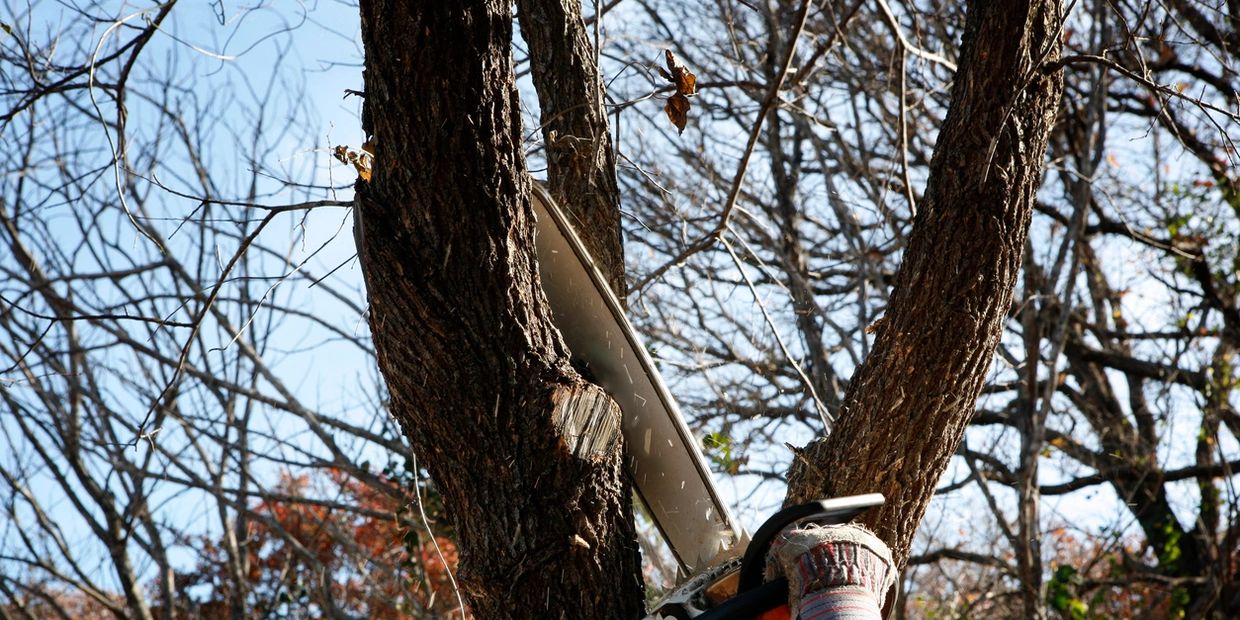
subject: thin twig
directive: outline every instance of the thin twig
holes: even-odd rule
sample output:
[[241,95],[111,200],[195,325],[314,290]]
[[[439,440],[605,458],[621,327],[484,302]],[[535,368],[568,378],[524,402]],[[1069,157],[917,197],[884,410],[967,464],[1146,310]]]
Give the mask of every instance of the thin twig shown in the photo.
[[791,36],[788,52],[776,78],[771,84],[753,125],[730,190],[723,207],[719,221],[712,231],[692,244],[677,256],[641,279],[630,290],[630,295],[639,292],[674,266],[678,265],[691,256],[709,247],[721,239],[724,232],[727,228],[738,197],[746,176],[749,163],[762,129],[766,117],[777,102],[779,93],[789,73],[794,60],[798,42],[804,29],[811,4],[810,0],[804,0],[796,17],[796,24]]
[[1201,108],[1222,114],[1234,121],[1240,122],[1240,113],[1220,108],[1199,98],[1189,96],[1173,88],[1157,83],[1150,79],[1135,72],[1112,60],[1101,56],[1086,54],[1079,54],[1062,58],[1048,65],[1046,71],[1052,71],[1073,64],[1098,64],[1116,71],[1129,78],[1147,87],[1165,95],[1183,100]]
[[833,423],[833,417],[819,396],[811,380],[791,354],[770,315],[756,288],[746,272],[743,264],[725,237],[721,236],[718,240],[731,257],[737,269],[753,297],[781,352],[800,378],[805,388],[808,392],[815,406],[816,411],[824,425],[824,434],[830,433]]
[[915,218],[917,213],[917,206],[912,185],[909,162],[908,121],[907,116],[907,71],[905,51],[899,52],[899,116],[902,172],[906,198],[908,203],[911,217]]
[[954,73],[957,71],[957,65],[943,56],[924,50],[910,42],[905,35],[886,0],[878,0],[878,4],[886,22],[898,40],[902,50],[924,59],[930,62],[938,64],[948,69]]
[[[219,277],[194,324],[180,352],[171,378],[151,404],[138,428],[139,432],[143,433],[146,426],[155,410],[178,382],[187,363],[190,350],[209,312],[227,280],[229,274],[258,236],[279,212],[270,210],[253,232],[245,237]],[[134,439],[134,445],[140,440],[140,436]]]

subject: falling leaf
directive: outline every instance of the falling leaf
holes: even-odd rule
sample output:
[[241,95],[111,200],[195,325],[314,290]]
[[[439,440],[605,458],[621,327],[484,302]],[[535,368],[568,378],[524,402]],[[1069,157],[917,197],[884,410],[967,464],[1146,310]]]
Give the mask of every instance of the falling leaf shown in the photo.
[[666,70],[659,68],[659,73],[675,87],[676,92],[666,101],[664,108],[670,121],[678,128],[678,132],[682,134],[686,125],[690,108],[689,97],[696,95],[696,76],[677,60],[670,50],[665,50]]

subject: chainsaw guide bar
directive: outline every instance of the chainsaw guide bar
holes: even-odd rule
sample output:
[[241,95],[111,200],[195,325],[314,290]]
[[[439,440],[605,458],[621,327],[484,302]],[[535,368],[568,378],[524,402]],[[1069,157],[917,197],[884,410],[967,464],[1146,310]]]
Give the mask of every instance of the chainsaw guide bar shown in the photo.
[[536,245],[543,288],[553,313],[553,320],[575,358],[588,364],[594,382],[604,388],[617,403],[623,415],[621,427],[625,441],[631,480],[650,517],[667,542],[685,575],[691,576],[741,554],[749,538],[719,496],[697,440],[686,425],[670,393],[615,296],[566,217],[543,188],[535,182],[532,199],[537,221]]

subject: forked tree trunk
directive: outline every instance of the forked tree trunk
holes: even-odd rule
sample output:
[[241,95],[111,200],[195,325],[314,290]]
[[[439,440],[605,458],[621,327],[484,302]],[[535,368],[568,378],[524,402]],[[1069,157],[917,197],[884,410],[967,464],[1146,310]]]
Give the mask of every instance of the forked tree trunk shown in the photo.
[[900,568],[906,563],[912,539],[941,475],[958,446],[971,417],[1009,311],[1050,132],[1062,92],[1062,71],[1047,68],[1059,56],[1062,18],[1059,0],[969,1],[967,19],[949,110],[932,158],[927,186],[884,318],[878,324],[874,349],[852,377],[834,433],[800,450],[791,468],[788,501],[870,492],[884,492],[888,503],[864,518],[892,548]]
[[[437,1],[363,0],[361,8],[366,59],[364,124],[376,147],[372,182],[359,184],[357,199],[360,252],[370,299],[370,321],[380,366],[391,395],[391,408],[438,487],[459,537],[462,558],[459,575],[468,603],[479,618],[636,618],[642,611],[642,591],[628,485],[622,477],[618,408],[603,391],[576,376],[541,292],[534,248],[534,227],[511,56],[512,14],[507,0]],[[572,441],[586,418],[608,419],[610,434],[594,449]]]
[[[533,228],[510,55],[511,15],[506,1],[425,2],[363,1],[363,37],[367,52],[365,125],[377,143],[374,179],[358,191],[360,251],[371,302],[371,325],[395,414],[436,481],[459,534],[463,557],[461,576],[469,602],[480,617],[634,617],[640,614],[641,590],[618,434],[597,453],[572,453],[573,415],[617,416],[611,399],[573,374],[540,292],[533,251]],[[1061,88],[1058,74],[1039,71],[1058,55],[1059,2],[972,3],[951,107],[931,169],[931,178],[875,350],[853,379],[844,416],[831,437],[808,448],[794,466],[789,499],[877,490],[888,494],[889,505],[870,519],[904,563],[913,532],[972,411],[1008,308],[1048,134]]]

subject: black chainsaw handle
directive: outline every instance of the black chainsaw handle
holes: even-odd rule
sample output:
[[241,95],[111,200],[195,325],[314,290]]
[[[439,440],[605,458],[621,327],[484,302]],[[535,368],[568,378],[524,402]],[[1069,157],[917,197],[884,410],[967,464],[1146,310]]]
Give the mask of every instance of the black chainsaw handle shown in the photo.
[[736,595],[712,609],[698,616],[695,620],[752,620],[761,614],[774,609],[788,602],[788,582],[785,578],[781,577],[762,584],[758,587]]
[[766,556],[777,535],[787,527],[797,522],[810,521],[820,524],[843,524],[868,509],[882,504],[885,500],[882,494],[869,494],[814,501],[786,508],[767,519],[754,535],[746,550],[740,571],[737,594],[722,604],[699,616],[697,620],[750,620],[760,614],[787,602],[788,584],[786,579],[780,578],[762,584]]

